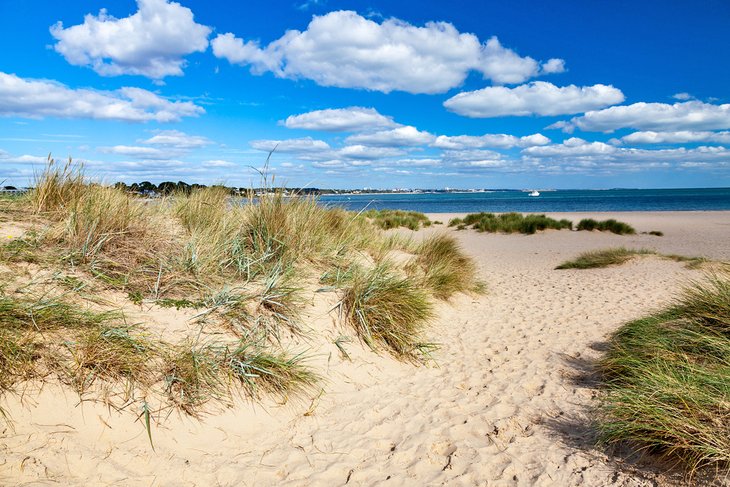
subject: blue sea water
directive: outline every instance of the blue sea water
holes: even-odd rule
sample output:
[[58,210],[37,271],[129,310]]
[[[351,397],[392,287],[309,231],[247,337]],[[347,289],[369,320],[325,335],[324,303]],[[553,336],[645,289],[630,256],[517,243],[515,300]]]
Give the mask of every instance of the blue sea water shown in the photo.
[[566,190],[544,191],[537,197],[530,197],[526,192],[510,190],[478,193],[435,193],[401,194],[324,195],[319,198],[321,203],[330,206],[340,206],[349,210],[358,211],[364,208],[385,209],[397,209],[433,213],[510,212],[575,212],[598,211],[687,211],[730,210],[730,188],[706,188],[704,189],[622,189],[600,190]]

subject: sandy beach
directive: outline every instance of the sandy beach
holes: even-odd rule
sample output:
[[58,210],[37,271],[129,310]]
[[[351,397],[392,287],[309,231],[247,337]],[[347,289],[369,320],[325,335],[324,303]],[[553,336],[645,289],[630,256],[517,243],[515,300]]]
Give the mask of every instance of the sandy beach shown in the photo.
[[[440,345],[430,366],[413,366],[373,352],[355,340],[345,345],[351,360],[345,359],[332,342],[343,331],[333,311],[337,296],[328,295],[306,309],[305,323],[316,331],[312,340],[295,344],[312,356],[310,362],[323,377],[320,393],[304,400],[254,405],[242,400],[230,407],[211,407],[200,421],[176,413],[156,418],[151,429],[154,451],[136,405],[117,411],[99,402],[83,401],[71,390],[49,383],[40,390],[30,384],[23,394],[3,396],[1,405],[11,414],[14,427],[0,426],[0,485],[149,485],[153,486],[334,485],[391,485],[644,486],[683,483],[682,473],[666,473],[657,463],[622,452],[611,453],[597,448],[591,422],[597,394],[590,365],[604,350],[607,337],[625,321],[640,317],[668,303],[688,280],[702,277],[702,270],[688,270],[682,263],[647,255],[620,266],[588,270],[554,270],[555,266],[587,250],[621,246],[730,261],[730,212],[638,212],[547,215],[577,221],[584,217],[615,218],[633,225],[639,234],[623,236],[598,232],[545,231],[534,235],[485,234],[436,226],[417,233],[450,232],[475,260],[488,291],[482,296],[458,295],[447,303],[440,303],[429,337]],[[186,324],[195,312],[167,311],[145,315],[159,335],[193,329]],[[433,214],[429,218],[447,223],[455,215]],[[138,308],[125,309],[130,320],[141,319]],[[665,233],[660,237],[640,233],[654,230]]]

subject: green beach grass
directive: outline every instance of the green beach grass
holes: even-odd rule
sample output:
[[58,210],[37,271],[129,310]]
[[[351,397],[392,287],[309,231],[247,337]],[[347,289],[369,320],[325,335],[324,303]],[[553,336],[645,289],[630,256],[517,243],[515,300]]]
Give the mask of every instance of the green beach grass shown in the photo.
[[[212,401],[228,405],[236,393],[258,402],[270,394],[284,401],[314,392],[320,376],[307,362],[308,356],[294,350],[314,338],[301,313],[316,296],[317,275],[341,296],[342,319],[368,347],[387,350],[400,360],[419,361],[434,348],[427,338],[428,325],[434,316],[434,301],[476,288],[475,266],[450,237],[434,236],[418,244],[398,234],[385,234],[384,229],[400,227],[415,229],[431,224],[422,213],[390,211],[356,213],[322,206],[312,197],[286,197],[280,192],[234,199],[221,187],[200,188],[149,201],[114,187],[87,182],[82,166],[51,160],[28,194],[4,202],[8,219],[32,223],[33,230],[0,245],[0,261],[10,267],[33,263],[56,274],[54,293],[38,290],[40,298],[0,289],[0,394],[27,380],[57,380],[87,397],[103,390],[121,391],[101,398],[107,402],[141,400],[148,415],[150,397],[163,397],[160,408],[173,408],[198,417]],[[200,331],[177,342],[167,342],[151,331],[145,322],[129,323],[123,313],[107,304],[106,293],[117,293],[142,313],[150,306],[191,312]],[[19,282],[11,287],[34,289],[34,282]],[[409,257],[394,260],[393,253]]]
[[651,255],[655,255],[661,258],[685,263],[685,266],[690,269],[697,269],[709,261],[706,257],[686,256],[674,254],[662,254],[650,249],[629,249],[622,247],[617,248],[610,248],[584,252],[580,254],[574,259],[562,263],[555,268],[559,270],[564,269],[582,269],[603,268],[623,264],[636,257]]
[[599,427],[601,439],[605,444],[628,443],[642,450],[680,460],[692,472],[701,467],[713,467],[730,473],[730,339],[730,276],[726,267],[724,272],[709,275],[705,280],[691,284],[671,306],[650,316],[625,324],[610,339],[608,352],[599,364],[603,379],[603,396]]

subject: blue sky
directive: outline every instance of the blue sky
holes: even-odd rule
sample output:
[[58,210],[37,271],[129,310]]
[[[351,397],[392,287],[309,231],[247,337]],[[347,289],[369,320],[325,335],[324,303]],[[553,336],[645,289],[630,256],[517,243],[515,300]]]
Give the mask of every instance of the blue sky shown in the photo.
[[725,1],[557,1],[372,2],[321,0],[227,2],[192,0],[79,0],[72,2],[0,0],[0,182],[24,186],[49,155],[83,161],[89,174],[105,181],[184,181],[248,186],[255,183],[269,150],[275,148],[270,169],[280,184],[320,187],[525,188],[698,187],[730,186],[730,29],[730,4]]

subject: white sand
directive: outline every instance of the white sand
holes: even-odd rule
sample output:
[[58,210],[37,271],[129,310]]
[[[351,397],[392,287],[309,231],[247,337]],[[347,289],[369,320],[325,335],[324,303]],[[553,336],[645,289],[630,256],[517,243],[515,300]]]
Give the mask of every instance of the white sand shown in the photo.
[[[0,484],[65,485],[380,485],[653,485],[671,482],[654,468],[612,458],[593,447],[590,410],[595,406],[593,383],[580,375],[581,369],[599,355],[608,335],[624,322],[667,304],[683,282],[702,275],[675,262],[648,256],[608,269],[555,271],[554,266],[584,250],[616,246],[656,248],[661,251],[730,260],[730,212],[586,214],[600,219],[614,217],[635,225],[639,231],[661,230],[666,236],[619,236],[602,233],[552,231],[532,236],[479,234],[473,231],[453,232],[477,262],[489,293],[479,297],[462,296],[439,306],[440,316],[430,335],[442,345],[436,355],[438,367],[415,367],[376,355],[355,342],[346,345],[354,361],[343,361],[331,341],[348,330],[339,329],[325,302],[310,310],[309,321],[323,338],[309,345],[319,371],[327,378],[321,398],[313,402],[255,407],[245,402],[221,411],[213,409],[201,422],[173,414],[153,427],[154,452],[135,410],[111,411],[99,403],[80,403],[74,393],[49,384],[41,393],[29,390],[23,399],[10,395],[1,402],[12,414],[16,430],[0,430]],[[584,215],[560,214],[577,222]],[[445,222],[447,215],[432,216]]]

